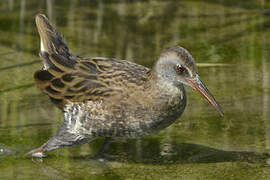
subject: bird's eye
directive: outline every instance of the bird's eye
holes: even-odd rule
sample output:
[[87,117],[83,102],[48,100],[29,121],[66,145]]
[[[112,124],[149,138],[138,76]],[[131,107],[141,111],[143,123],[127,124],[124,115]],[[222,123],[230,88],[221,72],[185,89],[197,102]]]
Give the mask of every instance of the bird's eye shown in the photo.
[[178,71],[182,73],[183,71],[184,73],[185,68],[183,66],[179,65],[176,66],[176,67]]

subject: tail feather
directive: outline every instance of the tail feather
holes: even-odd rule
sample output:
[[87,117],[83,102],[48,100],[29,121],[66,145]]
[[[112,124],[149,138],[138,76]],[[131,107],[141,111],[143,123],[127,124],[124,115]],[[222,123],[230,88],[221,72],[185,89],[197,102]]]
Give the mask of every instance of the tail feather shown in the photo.
[[53,54],[57,54],[62,56],[67,57],[71,56],[71,53],[65,41],[61,35],[56,29],[49,21],[46,17],[45,15],[39,14],[36,17],[36,23],[39,34],[40,35],[41,45],[40,44],[41,51],[40,56],[44,59],[45,69],[46,69],[50,68],[52,64],[48,61],[48,53],[49,55]]

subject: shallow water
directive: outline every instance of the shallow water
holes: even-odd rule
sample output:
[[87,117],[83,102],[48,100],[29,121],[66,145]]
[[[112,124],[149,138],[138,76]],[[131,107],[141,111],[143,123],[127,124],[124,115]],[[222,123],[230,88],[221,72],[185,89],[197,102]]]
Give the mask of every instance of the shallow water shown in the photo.
[[[209,0],[163,1],[90,1],[66,1],[5,0],[0,2],[0,164],[0,179],[162,179],[270,179],[269,155],[270,143],[270,46],[270,5],[265,1],[245,0],[241,1],[225,0],[221,1]],[[44,160],[24,158],[24,154],[31,149],[39,146],[55,133],[62,120],[62,114],[34,84],[33,73],[42,66],[39,56],[39,38],[34,22],[34,15],[40,12],[45,13],[63,34],[74,54],[85,56],[103,56],[131,60],[150,68],[162,49],[178,44],[186,48],[191,52],[199,66],[198,68],[201,78],[214,95],[223,108],[225,115],[222,119],[212,106],[196,92],[187,87],[188,104],[182,117],[171,126],[157,134],[136,140],[123,140],[114,142],[106,154],[110,158],[104,161],[91,159],[91,155],[98,151],[103,141],[102,137],[86,145],[64,148],[50,153]]]

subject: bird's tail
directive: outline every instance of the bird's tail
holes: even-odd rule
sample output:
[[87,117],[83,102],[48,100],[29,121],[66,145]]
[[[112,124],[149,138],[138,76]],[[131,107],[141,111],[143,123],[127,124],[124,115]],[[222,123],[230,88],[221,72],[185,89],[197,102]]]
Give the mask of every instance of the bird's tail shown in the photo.
[[40,37],[40,43],[41,41],[40,48],[40,56],[45,60],[44,63],[46,69],[50,67],[50,62],[46,61],[48,55],[55,54],[61,55],[62,56],[67,57],[71,56],[71,53],[65,41],[61,35],[56,29],[49,21],[46,17],[46,16],[42,14],[38,14],[36,17],[36,23],[37,27]]

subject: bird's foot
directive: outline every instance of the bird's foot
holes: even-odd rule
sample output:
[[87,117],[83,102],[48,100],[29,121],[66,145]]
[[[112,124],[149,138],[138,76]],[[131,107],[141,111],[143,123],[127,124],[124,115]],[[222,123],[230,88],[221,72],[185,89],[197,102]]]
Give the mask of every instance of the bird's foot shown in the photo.
[[41,158],[46,157],[44,149],[41,147],[36,149],[35,149],[29,152],[24,156],[28,157],[34,157]]
[[105,161],[112,161],[116,159],[114,157],[109,155],[105,155],[104,153],[97,153],[93,155],[89,158],[102,162]]

